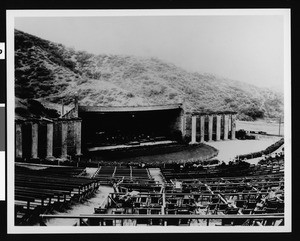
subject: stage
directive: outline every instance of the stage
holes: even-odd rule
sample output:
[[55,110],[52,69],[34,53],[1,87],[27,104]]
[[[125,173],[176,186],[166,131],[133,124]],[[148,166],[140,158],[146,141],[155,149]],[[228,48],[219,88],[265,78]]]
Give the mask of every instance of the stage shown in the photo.
[[215,148],[203,143],[191,145],[187,144],[178,143],[174,141],[162,141],[158,143],[153,143],[149,142],[138,145],[133,146],[125,145],[114,146],[96,147],[91,148],[90,151],[83,157],[88,161],[98,163],[106,164],[110,163],[115,165],[122,164],[137,164],[146,163],[160,165],[166,163],[176,163],[199,162],[205,161],[210,159],[214,157],[218,154],[218,150]]
[[111,150],[117,150],[126,149],[130,149],[138,147],[152,146],[159,145],[164,145],[169,144],[176,143],[176,141],[169,140],[165,140],[165,141],[145,142],[141,143],[138,142],[133,144],[126,144],[120,145],[106,146],[94,147],[88,148],[88,152],[93,152]]

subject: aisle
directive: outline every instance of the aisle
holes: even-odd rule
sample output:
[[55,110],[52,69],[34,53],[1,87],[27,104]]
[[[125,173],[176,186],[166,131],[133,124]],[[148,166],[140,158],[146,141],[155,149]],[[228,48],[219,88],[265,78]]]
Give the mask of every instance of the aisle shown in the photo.
[[215,158],[225,162],[227,164],[228,162],[233,160],[237,155],[248,154],[248,153],[260,151],[265,149],[276,142],[282,138],[273,136],[271,137],[267,137],[261,136],[260,139],[256,140],[231,140],[214,142],[214,141],[206,143],[207,144],[218,149],[219,150],[219,154]]
[[[247,159],[246,161],[251,164],[256,164],[254,165],[258,164],[258,162],[263,158],[261,157],[257,157],[259,158]],[[275,154],[281,152],[284,146],[283,144],[282,146],[281,146],[276,150],[269,155]]]
[[157,180],[160,184],[164,185],[164,180],[163,182],[162,175],[160,169],[161,168],[148,168],[149,171],[151,176],[153,177],[156,182]]
[[[93,214],[94,212],[94,208],[98,208],[103,202],[112,191],[113,193],[113,188],[108,186],[100,186],[94,197],[83,203],[79,203],[72,206],[70,210],[68,210],[65,212],[56,212],[53,214],[65,214],[72,215],[89,214]],[[79,225],[79,220],[77,219],[58,219],[52,218],[54,219],[45,220],[46,225],[49,226],[72,226],[76,224]]]

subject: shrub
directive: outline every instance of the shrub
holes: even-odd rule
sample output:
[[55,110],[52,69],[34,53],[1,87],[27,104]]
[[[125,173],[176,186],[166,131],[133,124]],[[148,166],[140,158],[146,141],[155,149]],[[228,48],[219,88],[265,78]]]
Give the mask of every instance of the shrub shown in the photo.
[[78,80],[78,85],[80,85],[88,82],[88,79],[82,79]]
[[257,107],[255,106],[249,106],[251,107],[246,107],[246,108],[241,110],[241,114],[242,113],[248,116],[249,116],[254,120],[258,119],[259,118],[263,118],[264,116],[264,112]]
[[177,93],[171,92],[173,93],[169,93],[169,99],[172,99],[170,100],[174,99],[177,95]]
[[72,71],[75,69],[76,65],[76,63],[71,60],[67,60],[69,59],[63,61],[64,65]]
[[134,94],[132,93],[128,93],[127,92],[126,97],[131,98],[135,97],[134,96]]

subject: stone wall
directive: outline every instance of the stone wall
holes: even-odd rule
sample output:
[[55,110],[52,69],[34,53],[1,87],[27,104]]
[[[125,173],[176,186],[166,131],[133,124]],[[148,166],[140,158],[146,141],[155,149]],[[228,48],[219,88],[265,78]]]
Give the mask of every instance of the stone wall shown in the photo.
[[191,135],[192,121],[192,115],[190,113],[186,113],[184,117],[185,119],[185,136],[184,134],[183,138],[185,141],[187,140],[190,140],[191,139]]
[[39,119],[17,120],[15,123],[15,149],[16,159],[21,159],[25,160],[34,159],[47,159],[52,160],[56,158],[68,159],[68,158],[81,155],[81,118],[72,118],[68,119],[62,118],[57,119]]
[[184,132],[183,127],[184,129],[184,110],[182,109],[178,111],[178,115],[173,119],[169,127],[169,133],[176,135],[176,136],[178,139],[178,140],[182,138]]

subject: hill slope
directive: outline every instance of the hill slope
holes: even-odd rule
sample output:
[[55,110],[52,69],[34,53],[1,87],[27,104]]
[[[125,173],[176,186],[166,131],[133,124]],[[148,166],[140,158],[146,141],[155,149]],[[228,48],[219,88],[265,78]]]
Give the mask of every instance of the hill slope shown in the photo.
[[238,112],[240,119],[253,119],[261,117],[276,117],[283,113],[283,95],[267,89],[263,89],[240,82],[226,79],[208,74],[191,73],[173,65],[154,58],[143,58],[132,56],[108,55],[95,55],[65,47],[65,46],[48,41],[20,31],[15,30],[15,77],[16,97],[23,99],[33,98],[43,103],[60,103],[62,99],[67,105],[73,101],[74,96],[78,95],[80,103],[85,105],[128,106],[174,103],[185,101],[188,111],[217,111],[232,110]]

